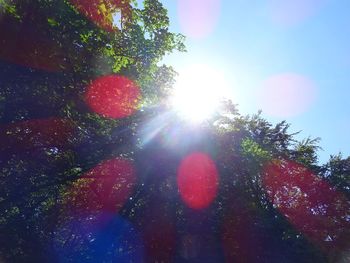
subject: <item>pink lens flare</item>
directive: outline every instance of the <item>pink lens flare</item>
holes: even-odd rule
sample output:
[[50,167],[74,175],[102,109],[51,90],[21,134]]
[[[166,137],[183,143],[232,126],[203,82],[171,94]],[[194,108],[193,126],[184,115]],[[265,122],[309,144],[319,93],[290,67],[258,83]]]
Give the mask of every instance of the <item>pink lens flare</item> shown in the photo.
[[283,0],[285,1],[277,0],[268,0],[268,9],[269,15],[271,19],[275,24],[287,27],[297,25],[301,23],[307,19],[315,14],[322,6],[327,0]]
[[221,4],[220,0],[178,0],[178,7],[179,21],[183,31],[187,36],[195,38],[202,38],[207,36],[214,30],[218,20],[220,13],[220,8]]
[[300,115],[310,108],[316,97],[316,88],[314,83],[309,79],[301,75],[293,73],[285,73],[270,77],[263,83],[261,88],[257,91],[257,101],[263,112],[276,117],[290,117]]

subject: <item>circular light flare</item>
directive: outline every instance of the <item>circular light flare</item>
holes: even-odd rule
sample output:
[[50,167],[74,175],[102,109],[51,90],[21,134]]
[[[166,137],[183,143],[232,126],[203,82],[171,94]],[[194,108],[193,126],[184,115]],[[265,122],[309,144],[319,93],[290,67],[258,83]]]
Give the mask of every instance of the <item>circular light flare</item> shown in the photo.
[[176,246],[176,231],[174,221],[169,215],[166,210],[161,207],[163,205],[157,203],[158,206],[150,207],[147,215],[143,217],[144,222],[143,231],[143,238],[145,246],[145,250],[146,262],[171,262],[175,252]]
[[105,117],[114,118],[122,118],[127,117],[133,114],[137,109],[141,96],[139,87],[131,80],[126,77],[117,75],[107,75],[98,78],[92,82],[87,91],[85,95],[85,99],[87,103],[93,111]]
[[190,208],[199,210],[208,207],[212,202],[215,198],[217,193],[218,187],[218,181],[219,181],[217,168],[213,160],[207,154],[199,152],[195,152],[185,157],[182,161],[179,167],[178,172],[177,182],[180,194],[182,199]]
[[267,1],[269,15],[272,21],[276,24],[287,27],[298,25],[315,14],[326,2],[326,0],[288,0],[284,1],[276,0],[269,0]]
[[[87,261],[96,262],[142,262],[143,256],[143,244],[141,236],[134,224],[128,220],[118,215],[111,213],[101,213],[93,215],[66,217],[62,218],[55,227],[52,243],[49,243],[59,262],[65,262],[69,261],[76,262],[83,262]],[[83,250],[85,253],[81,254]]]
[[35,119],[18,122],[4,125],[0,125],[0,137],[2,138],[0,141],[0,149],[6,152],[21,152],[36,149],[34,148],[51,147],[67,148],[72,145],[71,140],[74,138],[76,131],[74,124],[68,119],[63,119],[55,117],[44,119]]
[[[265,233],[255,225],[255,220],[256,214],[248,208],[233,205],[235,210],[230,210],[223,220],[221,237],[222,239],[223,250],[225,258],[225,262],[256,262],[256,258],[264,254],[263,242],[264,244]],[[233,203],[238,201],[229,200]],[[252,252],[251,247],[255,248]]]
[[121,24],[115,20],[120,20],[122,16],[131,18],[131,12],[129,4],[129,1],[101,0],[88,0],[90,1],[82,0],[70,0],[71,4],[82,14],[93,22],[98,26],[109,32],[112,32],[121,29]]
[[190,37],[199,39],[207,36],[214,30],[219,18],[220,14],[221,5],[221,1],[217,0],[178,0],[178,12],[180,25],[185,34]]
[[314,174],[312,171],[300,164],[289,160],[274,160],[265,164],[263,169],[264,173],[263,182],[267,195],[271,202],[288,220],[291,223],[308,238],[315,243],[320,245],[321,248],[328,249],[328,243],[327,238],[332,237],[332,247],[339,251],[344,249],[344,241],[348,235],[348,231],[343,231],[348,229],[349,223],[346,217],[350,209],[350,205],[347,198],[326,181]]
[[228,85],[226,82],[225,76],[220,72],[204,64],[194,64],[180,72],[171,97],[171,102],[172,106],[177,113],[183,117],[193,122],[200,122],[210,117],[218,108],[222,99],[229,96]]
[[0,19],[0,58],[11,63],[35,69],[43,70],[49,72],[58,72],[71,69],[71,55],[53,40],[46,36],[46,34],[37,26],[38,22],[34,23],[26,17],[22,17],[23,21],[20,23],[9,16],[4,16],[2,15]]
[[67,211],[71,210],[73,213],[84,214],[92,214],[99,211],[117,213],[124,205],[132,194],[137,181],[135,168],[133,163],[131,160],[119,158],[107,160],[100,163],[91,169],[75,182],[67,194]]
[[275,75],[265,80],[262,86],[258,91],[257,96],[258,103],[264,112],[265,112],[271,116],[280,117],[293,117],[301,114],[308,110],[314,101],[316,96],[316,87],[312,80],[299,74],[291,73],[285,73],[281,74]]

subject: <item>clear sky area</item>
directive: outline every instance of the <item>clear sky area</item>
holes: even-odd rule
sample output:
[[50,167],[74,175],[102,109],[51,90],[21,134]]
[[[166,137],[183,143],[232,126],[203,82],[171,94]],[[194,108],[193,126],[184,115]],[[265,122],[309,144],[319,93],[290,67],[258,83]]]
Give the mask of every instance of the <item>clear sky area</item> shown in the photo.
[[[340,150],[346,158],[350,153],[350,112],[349,103],[350,91],[349,87],[350,79],[350,1],[344,0],[329,1],[325,0],[259,0],[255,1],[237,0],[164,0],[163,3],[169,11],[171,30],[186,35],[187,54],[172,54],[165,59],[165,63],[173,66],[180,72],[190,64],[203,64],[221,72],[223,77],[228,84],[233,102],[239,105],[239,109],[242,114],[255,114],[259,109],[263,111],[262,115],[274,124],[285,119],[290,123],[292,132],[303,130],[297,138],[314,137],[321,137],[320,163],[325,162],[331,154],[337,154]],[[204,81],[211,78],[210,74],[203,74]]]

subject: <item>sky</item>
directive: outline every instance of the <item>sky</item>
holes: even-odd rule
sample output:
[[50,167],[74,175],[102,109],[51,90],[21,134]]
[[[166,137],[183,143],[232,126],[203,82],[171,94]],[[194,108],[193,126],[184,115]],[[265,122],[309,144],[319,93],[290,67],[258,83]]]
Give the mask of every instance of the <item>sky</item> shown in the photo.
[[[291,126],[291,132],[302,131],[296,138],[301,139],[309,136],[321,138],[320,146],[324,149],[319,154],[321,163],[326,162],[331,154],[343,153],[343,157],[350,156],[350,107],[348,107],[350,94],[350,19],[348,12],[350,8],[350,0],[261,0],[252,1],[240,0],[161,0],[169,12],[171,32],[183,33],[186,37],[187,53],[174,53],[165,57],[164,62],[179,71],[191,64],[205,64],[222,73],[230,88],[230,95],[234,103],[238,104],[239,111],[243,114],[255,114],[260,108],[263,112],[262,116],[274,124],[285,119]],[[203,74],[203,78],[210,78],[209,74]]]

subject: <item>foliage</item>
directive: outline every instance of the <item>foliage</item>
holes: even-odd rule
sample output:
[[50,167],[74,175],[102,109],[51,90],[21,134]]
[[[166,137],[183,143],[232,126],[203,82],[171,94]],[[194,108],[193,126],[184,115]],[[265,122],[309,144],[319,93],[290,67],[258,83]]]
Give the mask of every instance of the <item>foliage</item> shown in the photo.
[[[319,139],[296,140],[286,121],[273,125],[262,117],[260,113],[250,116],[242,116],[230,101],[225,101],[215,116],[195,129],[173,114],[165,104],[177,73],[169,66],[159,64],[163,56],[175,50],[185,51],[183,36],[169,32],[169,21],[166,10],[158,0],[145,0],[141,9],[134,2],[120,1],[126,13],[119,27],[111,24],[115,7],[108,1],[90,1],[97,6],[97,21],[82,6],[83,1],[52,1],[48,0],[24,1],[0,1],[1,10],[0,27],[3,33],[0,37],[0,175],[0,262],[92,262],[105,261],[138,262],[144,257],[146,262],[196,261],[279,262],[335,262],[346,259],[346,252],[349,246],[349,189],[350,159],[333,155],[325,165],[318,164],[317,153]],[[217,196],[210,206],[200,211],[191,210],[182,202],[176,184],[177,170],[182,159],[191,152],[204,152],[213,159],[217,167],[219,182]],[[140,88],[143,97],[137,111],[123,118],[114,119],[92,112],[84,97],[93,80],[108,74],[118,74],[133,80]],[[305,225],[301,226],[295,218],[304,219]]]

